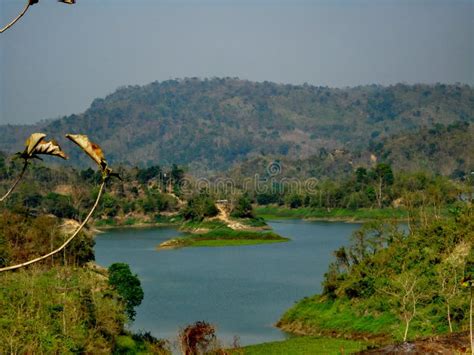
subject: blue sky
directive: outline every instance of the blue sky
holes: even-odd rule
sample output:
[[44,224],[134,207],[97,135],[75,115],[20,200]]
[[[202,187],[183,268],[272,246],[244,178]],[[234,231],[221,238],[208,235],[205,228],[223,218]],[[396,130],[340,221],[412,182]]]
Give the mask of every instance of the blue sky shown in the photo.
[[[235,76],[250,80],[300,84],[305,83],[341,87],[375,83],[388,85],[400,82],[412,83],[459,82],[474,85],[474,0],[319,0],[219,0],[78,0],[75,6],[60,4],[53,0],[43,0],[33,6],[20,22],[0,36],[0,123],[22,124],[84,111],[95,97],[103,97],[121,85],[140,84],[182,77]],[[22,7],[20,0],[0,0],[0,20],[4,23]]]

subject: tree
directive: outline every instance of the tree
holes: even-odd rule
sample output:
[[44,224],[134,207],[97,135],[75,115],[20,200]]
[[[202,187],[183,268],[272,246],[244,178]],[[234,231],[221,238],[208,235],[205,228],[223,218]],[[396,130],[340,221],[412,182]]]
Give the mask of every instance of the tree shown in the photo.
[[359,264],[367,257],[375,254],[387,246],[393,239],[397,239],[402,236],[396,224],[377,221],[364,223],[358,230],[354,231],[351,237],[351,245],[349,251],[350,258],[353,264]]
[[178,192],[179,192],[180,188],[181,188],[184,177],[184,171],[181,167],[180,169],[176,164],[173,164],[172,167],[170,174],[172,181],[174,185],[174,190]]
[[217,215],[219,211],[215,205],[214,199],[210,197],[208,193],[203,192],[198,195],[191,198],[188,202],[187,206],[183,209],[182,213],[184,218],[188,220],[202,221],[205,217],[213,217]]
[[109,284],[114,287],[125,302],[125,310],[128,317],[132,322],[136,314],[135,307],[141,304],[144,294],[140,281],[136,274],[132,274],[129,265],[122,263],[114,263],[108,268],[109,274]]
[[392,277],[389,281],[388,285],[384,288],[378,290],[387,295],[390,296],[390,300],[398,314],[399,318],[404,322],[405,326],[404,325],[403,341],[406,342],[411,321],[417,314],[417,306],[422,296],[420,284],[419,280],[415,272],[411,271],[408,271]]
[[161,168],[157,165],[144,169],[139,169],[137,173],[137,179],[141,184],[145,184],[149,182],[150,180],[155,179],[161,180],[163,173]]
[[66,196],[52,192],[47,194],[42,202],[43,207],[47,213],[51,213],[60,218],[77,218],[79,212],[72,206],[70,198]]
[[376,181],[376,190],[375,188],[377,203],[379,208],[382,208],[383,204],[383,195],[384,189],[388,186],[392,185],[394,181],[394,177],[393,172],[390,165],[383,163],[379,163],[375,168],[373,172],[375,183]]
[[302,206],[303,204],[303,198],[300,196],[302,195],[296,194],[294,193],[287,198],[287,202],[290,208],[298,208]]
[[254,218],[254,213],[250,198],[246,195],[241,195],[237,200],[235,204],[232,209],[231,215],[232,217],[241,218]]
[[438,265],[437,272],[440,287],[439,290],[439,294],[443,297],[446,304],[447,318],[450,332],[453,332],[451,317],[451,301],[458,295],[460,286],[460,275],[462,275],[466,258],[469,253],[470,246],[467,242],[462,242],[457,245],[451,253]]

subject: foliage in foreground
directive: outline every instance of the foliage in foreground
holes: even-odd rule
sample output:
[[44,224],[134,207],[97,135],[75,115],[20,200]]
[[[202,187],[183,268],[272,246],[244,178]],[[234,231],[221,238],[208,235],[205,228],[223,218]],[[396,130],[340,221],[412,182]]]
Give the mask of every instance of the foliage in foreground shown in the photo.
[[[43,215],[37,216],[29,215],[25,213],[16,213],[8,211],[0,212],[0,267],[23,262],[48,253],[62,244],[67,237],[66,233],[61,229],[61,220],[53,216],[47,216]],[[54,265],[72,265],[79,266],[94,259],[93,247],[95,242],[90,234],[82,232],[66,247],[67,253],[59,254],[48,259],[42,262],[43,264]]]
[[206,354],[211,350],[211,346],[216,345],[216,330],[215,326],[204,321],[198,321],[193,324],[190,324],[180,331],[179,338],[181,349],[184,354]]
[[[88,261],[94,260],[93,239],[88,233],[83,233],[75,240],[59,255],[51,257],[36,265],[16,272],[5,272],[0,274],[0,353],[109,353],[120,348],[117,337],[135,337],[136,348],[157,348],[164,344],[124,333],[124,328],[127,318],[132,319],[134,314],[134,307],[138,305],[143,297],[140,282],[125,263],[112,265],[110,272],[110,282],[106,270],[89,267]],[[48,252],[63,242],[65,232],[58,218],[44,215],[36,216],[25,213],[2,211],[0,215],[0,265],[7,265],[24,261]]]
[[30,268],[13,273],[4,273],[0,275],[0,353],[67,353],[74,352],[103,353],[112,351],[114,347],[114,338],[122,332],[125,319],[122,304],[108,286],[106,276],[86,268],[55,267],[47,271],[37,268]]
[[413,226],[411,233],[405,234],[390,225],[378,224],[367,225],[354,233],[351,248],[341,248],[335,252],[336,261],[331,264],[323,282],[324,291],[322,295],[304,299],[286,313],[279,322],[279,326],[286,330],[308,333],[330,332],[334,331],[338,332],[382,334],[397,339],[403,339],[452,331],[466,330],[469,324],[469,295],[467,290],[461,288],[461,278],[473,270],[468,270],[474,259],[474,228],[473,207],[467,207],[462,211],[456,211],[450,218],[442,219],[433,218],[429,223]]

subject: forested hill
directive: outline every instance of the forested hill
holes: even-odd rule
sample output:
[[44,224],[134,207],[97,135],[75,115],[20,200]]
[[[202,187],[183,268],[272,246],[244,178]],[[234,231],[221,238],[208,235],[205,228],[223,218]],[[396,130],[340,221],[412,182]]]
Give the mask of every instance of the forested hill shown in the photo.
[[[380,145],[392,136],[400,137],[407,133],[413,133],[421,129],[430,129],[440,124],[446,127],[453,123],[474,122],[474,91],[472,87],[461,85],[399,85],[384,87],[375,85],[341,89],[323,87],[286,85],[267,82],[259,83],[230,78],[202,80],[195,78],[152,83],[148,85],[122,87],[104,99],[95,99],[86,112],[31,126],[0,126],[0,150],[11,152],[20,149],[25,138],[33,131],[40,130],[59,138],[67,132],[88,134],[91,138],[101,144],[112,162],[123,162],[133,164],[185,164],[195,168],[224,169],[242,160],[262,156],[276,156],[303,159],[320,154],[322,149],[329,152],[337,148],[355,152],[381,151]],[[73,159],[80,160],[80,152],[74,149],[68,149]],[[419,153],[403,153],[407,160],[419,158]],[[404,143],[402,138],[392,141],[395,145]],[[396,153],[394,147],[387,155]]]
[[359,167],[370,168],[380,161],[390,164],[394,170],[399,171],[412,172],[423,171],[446,176],[455,179],[462,179],[474,172],[474,125],[466,122],[458,122],[447,126],[438,124],[431,128],[423,128],[417,129],[412,132],[405,132],[383,139],[372,142],[367,150],[359,151],[351,151],[344,149],[337,149],[329,151],[322,148],[319,153],[303,159],[292,159],[287,157],[265,156],[259,156],[234,165],[234,166],[223,174],[236,180],[240,177],[253,177],[256,173],[262,178],[269,178],[269,168],[278,169],[278,176],[288,178],[297,177],[338,178],[352,174]]

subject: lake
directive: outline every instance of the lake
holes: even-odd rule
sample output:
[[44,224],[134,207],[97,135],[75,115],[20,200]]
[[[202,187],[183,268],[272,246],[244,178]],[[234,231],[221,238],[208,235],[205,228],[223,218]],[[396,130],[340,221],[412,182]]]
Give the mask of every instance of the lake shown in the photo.
[[139,275],[145,295],[143,302],[137,309],[136,319],[130,328],[135,331],[145,330],[160,338],[175,339],[180,328],[195,321],[204,320],[217,326],[217,336],[229,345],[235,335],[242,345],[285,339],[287,335],[273,326],[284,312],[301,298],[320,292],[322,279],[333,256],[331,252],[343,245],[347,245],[350,235],[360,225],[354,224],[330,222],[310,222],[299,220],[282,220],[269,223],[276,233],[292,239],[289,243],[280,243],[233,247],[207,247],[157,251],[156,246],[163,241],[181,234],[173,228],[123,229],[112,230],[97,236],[95,250],[97,264],[107,267],[114,262],[124,262],[130,265],[133,272]]

